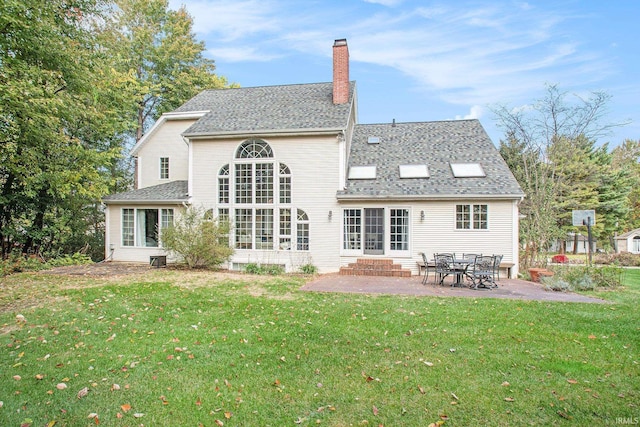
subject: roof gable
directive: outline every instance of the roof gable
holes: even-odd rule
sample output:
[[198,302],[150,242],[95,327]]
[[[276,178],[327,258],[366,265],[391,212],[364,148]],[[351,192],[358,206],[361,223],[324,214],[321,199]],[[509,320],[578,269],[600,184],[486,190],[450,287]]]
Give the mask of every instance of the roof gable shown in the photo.
[[[480,197],[520,198],[525,195],[505,162],[479,122],[475,120],[457,120],[432,122],[356,125],[349,155],[349,166],[376,165],[377,169],[376,179],[366,180],[348,180],[345,190],[338,193],[340,198],[394,197],[409,198]],[[485,176],[455,178],[450,164],[473,164],[480,164]],[[428,176],[416,178],[401,178],[399,170],[400,165],[428,165]],[[378,137],[380,141],[376,144],[368,143],[370,137]]]
[[333,83],[322,83],[205,90],[174,111],[176,112],[199,111],[205,110],[209,112],[184,132],[184,136],[191,137],[235,133],[265,133],[320,130],[338,130],[345,129],[354,104],[355,92],[355,82],[350,82],[349,102],[342,104],[333,104]]

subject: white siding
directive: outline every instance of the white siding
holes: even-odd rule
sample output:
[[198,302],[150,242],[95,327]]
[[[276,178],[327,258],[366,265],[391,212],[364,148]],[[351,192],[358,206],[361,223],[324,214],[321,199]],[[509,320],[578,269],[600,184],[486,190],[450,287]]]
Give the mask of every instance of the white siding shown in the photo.
[[[286,265],[287,271],[294,271],[304,264],[310,263],[317,267],[321,273],[334,272],[339,269],[340,223],[341,219],[335,193],[339,188],[340,146],[336,136],[317,137],[261,138],[271,146],[276,161],[285,163],[291,171],[292,207],[304,210],[309,217],[310,229],[310,251],[257,251],[237,250],[231,262],[239,263],[254,262],[280,264]],[[192,143],[193,173],[193,204],[200,207],[217,209],[217,176],[221,167],[226,164],[233,164],[236,149],[245,140],[216,140],[214,141],[196,141]],[[329,221],[329,211],[333,213]]]
[[[137,205],[109,205],[106,209],[106,229],[108,230],[105,241],[105,257],[113,261],[150,263],[150,256],[161,255],[167,255],[166,251],[160,247],[148,247],[126,246],[122,246],[122,234],[121,230],[122,216],[122,209],[161,209],[165,208],[174,210],[174,220],[178,219],[182,208],[181,206],[171,205],[155,205],[151,206]],[[110,250],[113,246],[113,251]],[[171,261],[173,259],[167,258]]]
[[[153,186],[171,181],[184,180],[188,180],[188,147],[180,134],[196,121],[194,119],[180,120],[171,119],[162,124],[156,131],[148,142],[140,149],[138,153],[140,172],[139,188]],[[169,179],[160,179],[160,157],[169,157]]]
[[[395,263],[412,270],[414,274],[418,274],[417,261],[421,261],[421,252],[425,253],[430,260],[436,252],[454,252],[461,255],[465,253],[479,253],[487,255],[500,254],[504,255],[503,262],[517,264],[517,237],[517,221],[513,221],[514,209],[518,213],[513,201],[466,200],[459,201],[400,202],[385,204],[344,203],[341,208],[384,207],[410,207],[411,222],[410,235],[410,254],[406,257],[392,257],[387,254],[376,256],[382,258],[393,258]],[[456,205],[461,203],[468,204],[488,204],[488,230],[456,230],[455,226],[456,210]],[[341,265],[345,266],[359,258],[366,257],[362,256],[341,256]],[[421,211],[424,211],[424,220],[421,219]],[[373,257],[367,254],[366,258]],[[515,268],[512,273],[517,273]]]

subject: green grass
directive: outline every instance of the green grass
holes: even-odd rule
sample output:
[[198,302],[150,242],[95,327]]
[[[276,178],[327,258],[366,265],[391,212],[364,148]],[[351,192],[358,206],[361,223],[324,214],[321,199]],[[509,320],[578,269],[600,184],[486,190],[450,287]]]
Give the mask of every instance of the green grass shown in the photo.
[[[29,273],[0,278],[0,426],[34,425],[79,426],[87,425],[130,426],[284,426],[428,425],[440,421],[449,426],[580,425],[605,425],[640,417],[640,315],[640,270],[629,270],[622,289],[591,294],[607,299],[612,304],[588,304],[488,299],[353,295],[299,292],[302,277],[261,277],[237,275],[235,280],[217,279],[214,274],[161,269],[139,276],[106,279]],[[87,386],[88,395],[78,398],[76,393]],[[24,315],[26,323],[15,321],[18,314]],[[55,388],[63,382],[67,389]]]

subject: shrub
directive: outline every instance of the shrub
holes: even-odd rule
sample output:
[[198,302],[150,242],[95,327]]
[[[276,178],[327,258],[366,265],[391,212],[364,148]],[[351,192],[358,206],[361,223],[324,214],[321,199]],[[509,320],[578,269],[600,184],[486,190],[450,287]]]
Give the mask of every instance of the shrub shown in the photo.
[[228,221],[206,218],[204,210],[193,207],[189,207],[175,220],[173,225],[162,230],[161,237],[162,245],[167,251],[181,259],[191,268],[202,267],[215,268],[230,258],[233,253],[233,249],[229,247],[228,236],[230,229],[230,225]]
[[267,275],[277,275],[284,274],[285,270],[282,266],[274,264],[259,265],[255,263],[248,263],[245,267],[245,272],[250,274]]
[[300,267],[301,272],[304,274],[310,274],[308,275],[316,274],[318,270],[317,267],[312,264],[305,264]]
[[576,290],[581,291],[590,290],[594,290],[598,288],[611,288],[620,286],[624,272],[623,268],[615,266],[596,267],[580,266],[570,266],[572,267],[554,268],[554,276],[541,278],[542,282],[548,290],[561,291],[571,291]]

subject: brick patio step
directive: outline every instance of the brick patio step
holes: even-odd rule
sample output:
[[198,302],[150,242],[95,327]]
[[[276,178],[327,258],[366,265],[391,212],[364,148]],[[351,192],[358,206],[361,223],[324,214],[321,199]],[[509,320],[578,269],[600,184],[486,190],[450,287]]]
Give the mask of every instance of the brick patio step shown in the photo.
[[357,260],[357,262],[348,264],[350,265],[340,268],[339,274],[343,275],[362,276],[373,276],[396,277],[411,277],[411,271],[403,268],[398,264],[394,264],[392,259],[371,259],[363,258]]

